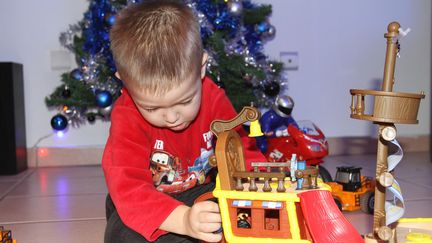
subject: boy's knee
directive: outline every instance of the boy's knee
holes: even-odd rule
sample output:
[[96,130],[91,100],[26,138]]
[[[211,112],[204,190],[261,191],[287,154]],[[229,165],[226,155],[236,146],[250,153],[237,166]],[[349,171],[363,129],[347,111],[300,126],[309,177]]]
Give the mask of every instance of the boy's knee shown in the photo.
[[117,212],[115,211],[114,211],[107,221],[104,238],[104,243],[126,243],[124,242],[131,243],[147,243],[148,241],[142,236],[125,225],[124,224],[121,220]]
[[105,208],[106,216],[106,220],[108,221],[110,217],[113,213],[115,211],[116,211],[115,207],[109,194],[108,194],[106,198]]

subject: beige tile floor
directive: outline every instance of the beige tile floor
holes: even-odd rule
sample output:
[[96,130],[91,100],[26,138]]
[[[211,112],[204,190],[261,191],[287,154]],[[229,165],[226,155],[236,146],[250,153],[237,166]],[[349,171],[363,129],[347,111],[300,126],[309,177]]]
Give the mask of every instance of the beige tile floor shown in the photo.
[[[0,176],[0,224],[11,230],[14,237],[18,243],[77,243],[94,243],[103,242],[103,234],[105,225],[104,212],[104,201],[107,191],[100,166],[81,166],[77,167],[59,167],[33,168],[14,176]],[[400,182],[406,201],[406,212],[404,217],[432,217],[432,165],[429,153],[423,152],[421,153],[407,153],[396,169],[396,178]],[[363,174],[370,176],[375,175],[375,155],[362,155],[360,156],[331,156],[326,158],[325,166],[334,176],[336,166],[347,165],[363,166]],[[371,231],[372,217],[361,212],[344,213],[349,221],[363,234]]]

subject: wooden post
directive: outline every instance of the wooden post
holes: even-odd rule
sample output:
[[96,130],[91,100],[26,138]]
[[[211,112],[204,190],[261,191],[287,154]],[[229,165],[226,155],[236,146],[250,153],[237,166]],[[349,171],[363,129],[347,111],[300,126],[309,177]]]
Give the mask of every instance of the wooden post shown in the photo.
[[[424,93],[416,94],[393,92],[394,76],[396,58],[399,50],[399,42],[398,38],[400,26],[398,22],[391,22],[387,28],[388,32],[383,35],[386,39],[386,55],[382,87],[382,91],[372,90],[349,90],[352,96],[351,103],[351,118],[371,121],[378,125],[379,129],[377,149],[376,174],[374,214],[372,233],[365,236],[366,243],[379,242],[389,242],[394,236],[394,231],[387,225],[385,208],[386,188],[390,186],[393,177],[388,170],[388,146],[390,142],[396,135],[389,136],[385,131],[386,128],[393,127],[395,123],[409,124],[413,124],[417,123],[417,116],[420,100],[424,98]],[[374,96],[374,109],[371,115],[364,114],[364,95],[370,95]]]
[[[376,178],[377,182],[375,186],[374,217],[373,226],[374,238],[384,240],[389,240],[391,237],[391,229],[386,226],[386,214],[385,210],[386,188],[380,184],[378,178],[384,173],[388,173],[388,142],[381,137],[381,131],[388,125],[394,126],[394,123],[378,123],[379,129],[377,151]],[[397,37],[398,37],[400,25],[396,22],[393,22],[388,25],[388,33],[383,34],[387,41],[387,46],[383,80],[382,91],[392,92],[393,88],[396,57],[398,49]]]
[[[378,179],[382,173],[388,172],[388,163],[387,159],[388,153],[388,142],[381,138],[379,133],[378,137],[377,158],[376,177],[377,183],[375,183],[374,221],[373,222],[373,231],[380,239],[380,230],[385,224],[386,213],[385,212],[385,208],[386,188],[380,184]],[[379,131],[382,131],[382,129],[386,125],[379,125]]]
[[393,87],[394,79],[395,62],[398,49],[397,37],[398,37],[400,25],[398,22],[393,22],[388,25],[388,33],[385,33],[384,36],[387,40],[387,46],[385,63],[384,72],[384,77],[382,86],[382,90],[391,92]]

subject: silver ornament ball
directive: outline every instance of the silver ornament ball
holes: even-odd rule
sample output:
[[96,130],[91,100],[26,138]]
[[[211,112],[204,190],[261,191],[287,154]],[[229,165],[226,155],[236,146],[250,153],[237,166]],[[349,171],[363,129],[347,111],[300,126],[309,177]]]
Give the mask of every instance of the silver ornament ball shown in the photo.
[[275,36],[276,32],[276,28],[272,25],[271,25],[265,34],[266,37],[269,38],[273,38]]
[[228,11],[233,15],[238,16],[242,14],[243,10],[243,5],[241,1],[237,0],[232,0],[227,3],[227,5]]
[[109,116],[112,110],[112,105],[108,106],[104,108],[99,108],[99,113],[103,115],[105,117]]

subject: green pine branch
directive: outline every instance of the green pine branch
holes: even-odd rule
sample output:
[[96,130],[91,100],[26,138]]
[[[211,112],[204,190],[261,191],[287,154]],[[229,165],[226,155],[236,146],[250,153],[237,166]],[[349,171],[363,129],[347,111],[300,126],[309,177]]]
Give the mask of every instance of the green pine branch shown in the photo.
[[272,12],[272,6],[270,5],[262,5],[257,8],[251,9],[245,9],[243,15],[243,20],[244,24],[251,25],[257,24],[265,21],[267,18]]
[[248,105],[252,102],[256,103],[256,97],[253,92],[254,84],[250,83],[243,78],[247,75],[255,77],[258,80],[264,80],[266,77],[266,73],[261,68],[250,65],[247,65],[242,55],[228,55],[225,51],[225,47],[224,40],[225,36],[223,32],[217,31],[207,40],[205,44],[206,48],[215,52],[215,56],[217,64],[213,66],[210,74],[214,81],[220,79],[223,84],[224,84],[226,93],[238,112],[245,106]]
[[[72,107],[87,107],[96,106],[96,101],[95,96],[89,88],[84,82],[76,80],[70,77],[68,73],[62,74],[62,80],[63,84],[56,88],[54,92],[49,96],[45,98],[46,105],[49,107],[60,106],[64,106],[64,105]],[[63,94],[66,87],[70,90],[70,96],[66,98]]]

